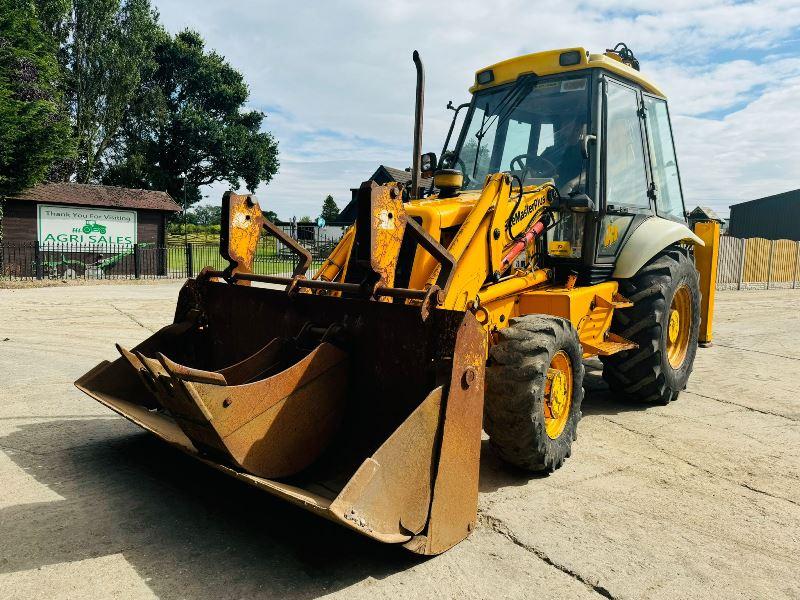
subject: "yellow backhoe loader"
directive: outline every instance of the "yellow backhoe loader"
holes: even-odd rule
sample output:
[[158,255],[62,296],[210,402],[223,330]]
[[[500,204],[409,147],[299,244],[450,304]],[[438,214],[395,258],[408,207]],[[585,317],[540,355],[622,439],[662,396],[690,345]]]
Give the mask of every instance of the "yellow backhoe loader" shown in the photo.
[[[599,357],[612,393],[634,401],[663,404],[675,399],[685,386],[693,366],[700,330],[710,341],[710,295],[713,284],[713,234],[703,239],[688,228],[665,95],[640,72],[635,57],[623,44],[598,55],[574,47],[522,56],[477,71],[470,102],[457,108],[440,158],[421,152],[424,73],[418,54],[413,166],[410,185],[363,183],[357,193],[357,219],[315,275],[306,277],[312,255],[265,218],[254,196],[225,194],[220,252],[230,264],[223,272],[206,268],[180,291],[174,321],[132,350],[117,346],[121,357],[98,365],[75,383],[90,396],[174,446],[217,469],[379,541],[398,544],[420,554],[439,554],[465,538],[476,525],[481,432],[484,428],[496,452],[507,462],[532,472],[555,470],[569,457],[581,415],[585,358]],[[256,245],[263,234],[275,236],[298,257],[292,275],[269,276],[253,273]],[[420,176],[433,173],[434,184],[425,190]]]

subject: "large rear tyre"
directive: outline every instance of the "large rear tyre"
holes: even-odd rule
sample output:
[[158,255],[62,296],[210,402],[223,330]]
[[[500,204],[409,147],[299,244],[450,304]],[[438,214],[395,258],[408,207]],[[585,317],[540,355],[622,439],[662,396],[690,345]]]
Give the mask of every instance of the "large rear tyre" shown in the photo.
[[486,375],[486,389],[484,409],[484,429],[490,437],[490,443],[504,461],[527,470],[550,472],[560,467],[571,452],[571,445],[577,434],[577,426],[581,416],[584,368],[582,362],[582,350],[575,327],[565,319],[544,315],[529,315],[509,320],[509,327],[498,332],[499,342],[491,348]]
[[698,273],[691,258],[684,249],[672,247],[657,255],[632,278],[620,282],[620,292],[635,304],[632,308],[615,311],[611,331],[638,344],[639,348],[600,358],[604,365],[603,375],[612,392],[630,400],[648,403],[666,404],[675,399],[685,387],[692,370],[697,347],[700,319],[700,294]]

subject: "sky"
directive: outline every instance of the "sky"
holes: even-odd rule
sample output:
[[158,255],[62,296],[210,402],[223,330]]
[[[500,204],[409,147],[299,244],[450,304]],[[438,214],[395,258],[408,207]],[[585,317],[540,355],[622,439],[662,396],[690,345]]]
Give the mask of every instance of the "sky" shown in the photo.
[[[437,2],[353,0],[289,2],[232,0],[226,3],[189,0],[152,0],[170,32],[192,28],[244,75],[252,92],[247,106],[267,113],[263,126],[279,140],[281,169],[271,182],[255,190],[263,210],[275,210],[281,218],[317,216],[327,193],[343,208],[353,188],[370,176],[380,163],[404,169],[411,161],[415,73],[410,54],[419,49],[426,68],[424,151],[440,152],[452,113],[444,108],[448,102],[465,103],[477,69],[517,55],[577,45],[598,53],[624,40],[635,53],[644,71],[668,95],[687,209],[704,204],[727,216],[730,204],[800,187],[800,0],[711,1],[707,0],[552,2],[513,0]],[[208,203],[218,203],[228,184],[221,182],[204,189]]]

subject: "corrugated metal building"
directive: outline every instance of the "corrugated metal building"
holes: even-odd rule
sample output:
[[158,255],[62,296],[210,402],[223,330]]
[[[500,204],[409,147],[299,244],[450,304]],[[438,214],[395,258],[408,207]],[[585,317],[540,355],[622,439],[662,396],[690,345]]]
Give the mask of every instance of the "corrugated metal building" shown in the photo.
[[800,241],[800,189],[790,191],[730,206],[730,221],[728,235],[740,238],[750,238],[757,237],[774,240],[783,239]]

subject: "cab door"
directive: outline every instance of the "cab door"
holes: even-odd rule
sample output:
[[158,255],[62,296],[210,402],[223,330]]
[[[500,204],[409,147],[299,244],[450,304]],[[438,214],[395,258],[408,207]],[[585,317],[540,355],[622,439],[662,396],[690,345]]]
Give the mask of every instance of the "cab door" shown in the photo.
[[643,103],[641,92],[637,87],[606,76],[604,82],[601,177],[601,211],[596,248],[596,262],[602,264],[612,264],[626,237],[636,225],[654,213],[653,198],[653,187],[647,150]]
[[643,92],[643,104],[648,141],[650,161],[650,168],[653,180],[652,189],[655,200],[655,209],[658,216],[686,223],[686,214],[669,113],[666,100]]

